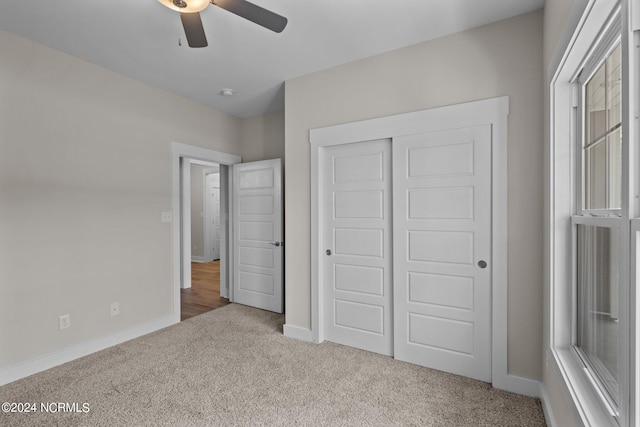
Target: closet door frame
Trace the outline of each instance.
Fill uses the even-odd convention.
[[[492,319],[491,323],[492,339],[492,385],[497,388],[532,396],[539,395],[539,386],[537,382],[508,374],[507,309],[507,121],[509,109],[509,98],[500,97],[349,123],[314,129],[310,130],[311,158],[311,331],[313,341],[319,343],[324,341],[324,306],[322,259],[323,255],[321,198],[323,194],[322,181],[322,151],[325,147],[388,138],[392,139],[401,136],[483,125],[492,125],[492,246],[491,251],[493,263],[492,281]]]

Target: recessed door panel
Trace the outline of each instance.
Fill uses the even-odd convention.
[[[443,139],[442,141],[435,141],[427,146],[410,148],[405,151],[406,165],[406,177],[411,178],[464,175],[472,175],[474,171],[474,142],[471,140],[460,143],[458,141],[450,143]]]
[[[270,215],[274,214],[274,207],[275,209],[273,195],[254,195],[238,196],[238,215]]]
[[[272,222],[258,221],[243,221],[242,226],[240,229],[240,239],[247,241],[267,242],[271,242],[275,241],[274,229],[274,225]]]
[[[345,327],[360,331],[382,335],[384,332],[384,310],[382,306],[342,300],[335,300],[335,325],[339,327]]]
[[[368,181],[382,181],[384,178],[384,163],[386,160],[381,152],[362,155],[357,154],[352,156],[347,155],[335,157],[332,161],[333,163],[333,184],[341,184]]]
[[[412,313],[409,313],[407,321],[409,334],[407,341],[412,344],[443,351],[457,353],[464,355],[473,355],[474,348],[473,323],[429,316]]]
[[[454,276],[413,272],[408,274],[408,302],[436,305],[466,310],[472,310],[474,293],[472,277]]]
[[[409,230],[407,234],[409,243],[408,261],[415,261],[460,264],[470,265],[473,261],[473,233],[469,232],[449,231],[425,231]]]
[[[263,168],[261,169],[254,169],[245,171],[241,171],[238,175],[239,180],[238,185],[240,189],[261,189],[259,188],[268,189],[273,188],[274,184],[274,171],[270,168]]]
[[[349,255],[367,257],[374,257],[381,258],[384,254],[384,229],[342,228],[335,228],[334,249],[336,255]]]
[[[408,190],[409,215],[409,219],[473,219],[473,187],[437,187],[435,188],[413,189]]]
[[[253,273],[243,271],[238,275],[239,290],[263,294],[269,296],[273,296],[275,292],[274,280],[272,275],[268,275]]]
[[[336,290],[360,293],[380,296],[384,296],[384,268],[378,267],[372,267],[352,265],[345,265],[335,264],[334,275],[334,285]]]
[[[249,247],[245,246],[240,248],[239,252],[240,256],[241,264],[246,267],[255,267],[274,268],[274,252],[273,248],[269,248]]]
[[[336,219],[371,219],[369,218],[379,219],[383,218],[383,191],[362,191],[358,192],[352,191],[335,192],[335,203],[334,201],[335,210],[334,215]]]

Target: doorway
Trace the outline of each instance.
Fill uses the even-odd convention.
[[[210,276],[218,277],[219,294],[232,300],[231,291],[228,284],[232,282],[232,272],[228,266],[232,255],[229,247],[233,232],[228,224],[232,209],[229,202],[229,176],[230,166],[241,162],[240,156],[233,155],[173,142],[172,147],[173,196],[173,223],[172,227],[173,239],[173,315],[175,323],[182,320],[182,294],[193,288],[194,282],[198,282],[204,273],[205,278]],[[204,252],[195,254],[195,260],[192,239],[192,224],[200,225],[201,240],[196,241],[196,249],[204,247],[204,209],[192,211],[191,205],[192,191],[192,166],[196,168],[201,166],[199,173],[194,175],[194,181],[198,181],[202,178],[203,183],[200,187],[200,198],[204,201],[204,170],[217,168],[220,175],[220,199],[219,258],[216,264],[194,266],[198,271],[192,271],[193,263],[206,264],[214,259],[204,259]]]
[[[192,256],[191,165],[200,165],[211,167],[219,165],[220,210],[219,239],[220,296],[234,302],[281,313],[283,309],[284,282],[283,265],[284,240],[282,202],[282,159],[265,160],[240,164],[242,157],[173,142],[172,149],[173,211],[168,220],[172,221],[173,249],[173,286],[172,301],[174,322],[179,322],[181,317],[181,290],[192,287]],[[197,212],[196,221],[200,221],[201,212]],[[213,249],[208,253],[214,254],[217,250]]]
[[[221,253],[225,253],[225,249],[221,247],[221,194],[226,197],[227,192],[220,189],[220,165],[216,163],[189,160],[190,190],[190,215],[186,217],[191,221],[191,279],[190,286],[183,286],[180,291],[181,303],[181,321],[196,316],[229,304],[228,296],[220,285],[221,263]]]

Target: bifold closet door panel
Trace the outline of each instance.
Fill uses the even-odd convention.
[[[378,140],[325,148],[322,157],[323,178],[322,183],[323,251],[323,257],[325,338],[331,341],[387,355],[392,355],[392,288],[391,253],[392,249],[391,222],[391,151],[390,140]]]
[[[491,379],[491,128],[489,125],[393,138],[393,186],[394,354],[397,359],[486,381]]]

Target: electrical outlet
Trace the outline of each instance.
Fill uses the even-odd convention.
[[[169,223],[172,222],[172,212],[171,212],[163,211],[165,212],[161,212],[161,222],[165,223]]]
[[[59,329],[61,330],[66,329],[71,327],[71,322],[69,313],[65,315],[59,316]]]
[[[119,308],[119,302],[112,302],[110,308],[110,312],[111,316],[115,316],[119,315],[120,311]]]

